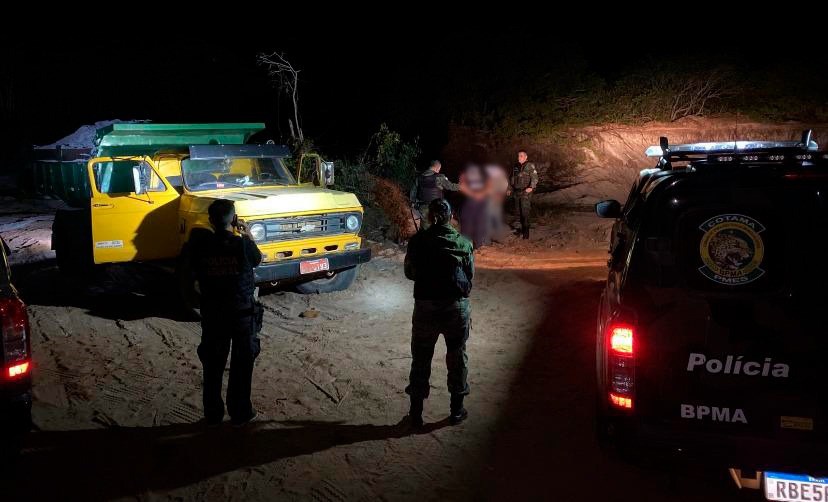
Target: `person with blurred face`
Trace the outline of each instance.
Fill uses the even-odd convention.
[[[490,243],[489,239],[488,204],[489,186],[486,173],[478,164],[470,163],[465,168],[460,177],[460,185],[465,196],[460,212],[460,229],[462,234],[472,241],[474,248],[478,249]]]

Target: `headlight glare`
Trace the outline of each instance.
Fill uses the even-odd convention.
[[[346,226],[349,231],[355,232],[359,229],[360,225],[360,220],[358,216],[354,215],[349,215],[346,219]]]
[[[254,241],[261,241],[265,239],[266,234],[266,230],[264,225],[260,223],[255,223],[249,226],[249,230],[252,237]]]

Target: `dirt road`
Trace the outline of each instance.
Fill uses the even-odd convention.
[[[448,395],[445,387],[444,346],[435,355],[431,397],[426,404],[426,428],[416,435],[397,424],[407,411],[405,387],[410,360],[409,346],[412,284],[402,277],[402,253],[389,248],[363,267],[352,290],[328,295],[303,296],[283,291],[263,295],[266,311],[260,355],[254,376],[253,401],[266,420],[250,430],[205,430],[195,423],[200,419],[200,365],[195,352],[200,333],[198,324],[181,318],[164,273],[149,267],[113,267],[83,281],[63,278],[49,259],[16,267],[15,279],[30,307],[35,365],[35,424],[10,485],[27,499],[254,500],[589,500],[714,500],[738,496],[724,472],[693,471],[685,474],[618,463],[601,454],[593,438],[594,368],[593,328],[597,299],[605,274],[603,251],[563,251],[516,243],[482,252],[473,294],[473,329],[469,343],[472,393],[467,402],[471,419],[456,428],[447,425]]]

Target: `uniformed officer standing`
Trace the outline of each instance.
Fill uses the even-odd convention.
[[[448,389],[451,395],[449,420],[453,425],[462,422],[468,414],[463,405],[464,397],[469,393],[468,376],[468,359],[466,348],[470,327],[470,310],[469,299],[474,271],[473,251],[471,242],[460,234],[450,225],[451,207],[445,199],[435,199],[430,204],[428,214],[431,225],[426,231],[417,233],[410,241],[404,263],[404,270],[407,278],[414,281],[414,306],[411,344],[412,360],[409,382],[405,392],[410,396],[409,422],[415,427],[423,424],[422,413],[424,400],[429,397],[431,364],[436,342],[442,332],[446,345],[446,364],[448,372]]]
[[[234,425],[241,426],[255,419],[257,414],[250,401],[253,365],[261,349],[257,334],[261,328],[261,307],[254,297],[255,283],[253,269],[262,261],[262,255],[243,224],[238,221],[232,201],[219,199],[210,205],[208,211],[210,222],[214,229],[213,233],[191,242],[192,265],[201,290],[202,340],[197,351],[203,365],[203,400],[205,419],[208,425],[220,425],[224,416],[224,403],[221,397],[222,380],[227,359],[232,347],[227,395],[227,410]],[[234,234],[234,229],[239,231],[240,236]]]
[[[445,175],[440,174],[441,164],[437,159],[430,162],[430,167],[417,175],[414,186],[411,188],[410,199],[421,215],[420,229],[423,230],[429,227],[427,215],[429,205],[433,200],[443,198],[445,190],[450,191],[458,191],[461,189],[460,185],[449,181]]]
[[[510,183],[511,191],[514,195],[516,207],[516,211],[520,219],[522,238],[529,239],[530,221],[530,201],[531,195],[537,187],[538,181],[538,176],[536,168],[532,162],[528,162],[528,156],[525,150],[518,151],[518,164],[514,167]]]

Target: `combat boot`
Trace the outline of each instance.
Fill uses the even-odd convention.
[[[423,399],[418,397],[410,396],[410,408],[408,416],[409,422],[412,427],[418,428],[424,425],[422,416],[423,410]]]
[[[453,425],[457,425],[463,421],[468,417],[468,411],[463,407],[464,395],[456,394],[451,395],[449,423]]]

